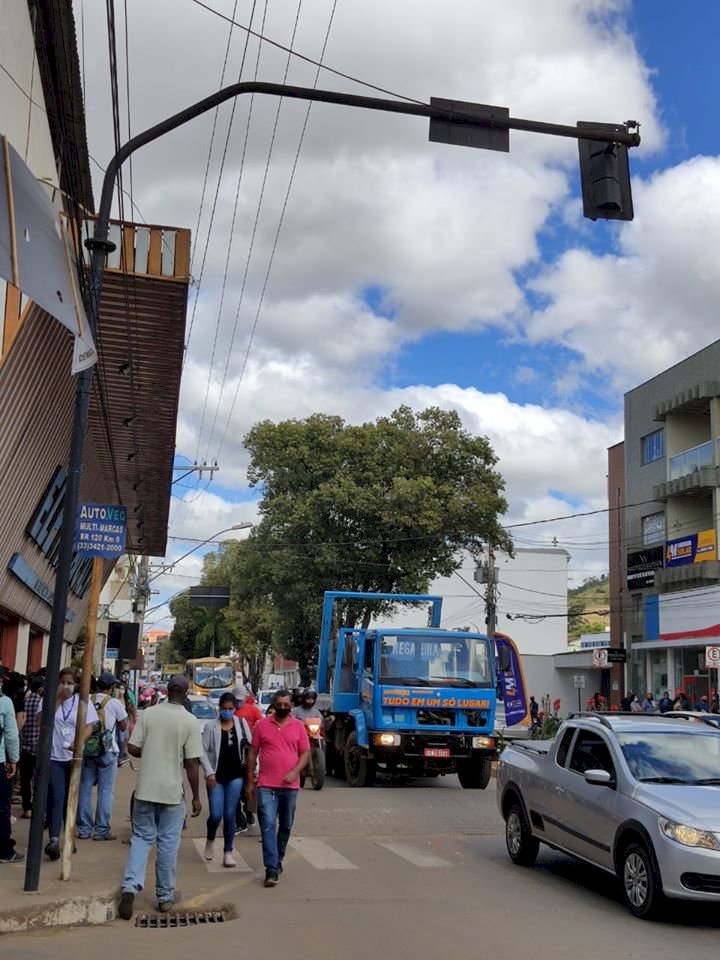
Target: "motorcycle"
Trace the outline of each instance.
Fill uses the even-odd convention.
[[[326,774],[326,748],[322,718],[307,718],[304,722],[310,743],[310,754],[307,767],[301,775],[301,787],[304,787],[305,779],[309,776],[314,790],[320,790],[324,785]]]

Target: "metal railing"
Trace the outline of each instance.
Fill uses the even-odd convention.
[[[668,480],[672,481],[699,471],[702,467],[711,467],[715,464],[713,440],[706,442],[691,448],[668,459]]]

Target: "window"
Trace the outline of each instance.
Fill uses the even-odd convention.
[[[556,754],[556,761],[559,766],[564,766],[565,764],[572,740],[576,731],[576,727],[570,727],[564,733]]]
[[[366,674],[372,675],[374,666],[375,639],[373,635],[365,637],[364,668]]]
[[[642,464],[644,465],[664,458],[664,431],[660,429],[641,438],[642,454]]]
[[[631,603],[632,617],[635,621],[640,620],[642,613],[642,594],[638,593],[633,593],[631,596]]]
[[[589,770],[603,770],[614,775],[614,768],[609,749],[605,741],[594,731],[580,730],[576,740],[569,766],[572,771],[582,774]]]
[[[642,536],[643,546],[648,546],[665,540],[665,517],[663,511],[642,517]]]

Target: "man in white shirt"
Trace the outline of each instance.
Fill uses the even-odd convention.
[[[77,827],[77,839],[93,839],[97,841],[107,841],[116,839],[110,828],[110,822],[114,800],[114,788],[117,771],[118,748],[115,730],[126,731],[128,716],[123,703],[112,695],[117,680],[112,673],[105,672],[100,675],[97,685],[98,692],[90,697],[94,705],[103,728],[98,736],[90,738],[90,743],[99,748],[94,756],[85,756],[83,760],[79,796]],[[94,815],[92,807],[92,789],[97,785],[97,800]]]
[[[133,915],[135,894],[143,889],[148,857],[152,846],[156,846],[156,892],[159,911],[166,913],[179,898],[175,886],[177,856],[186,810],[183,792],[183,767],[187,775],[192,793],[192,816],[198,816],[202,809],[199,794],[199,759],[203,754],[199,721],[183,707],[188,690],[188,680],[181,676],[175,676],[168,682],[168,701],[140,712],[128,745],[129,756],[142,758],[133,807],[131,847],[122,883],[119,916],[128,921]]]

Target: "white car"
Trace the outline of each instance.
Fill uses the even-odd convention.
[[[202,730],[208,722],[218,719],[219,715],[218,709],[208,698],[203,696],[190,694],[188,698],[191,706],[192,712],[199,722]]]

